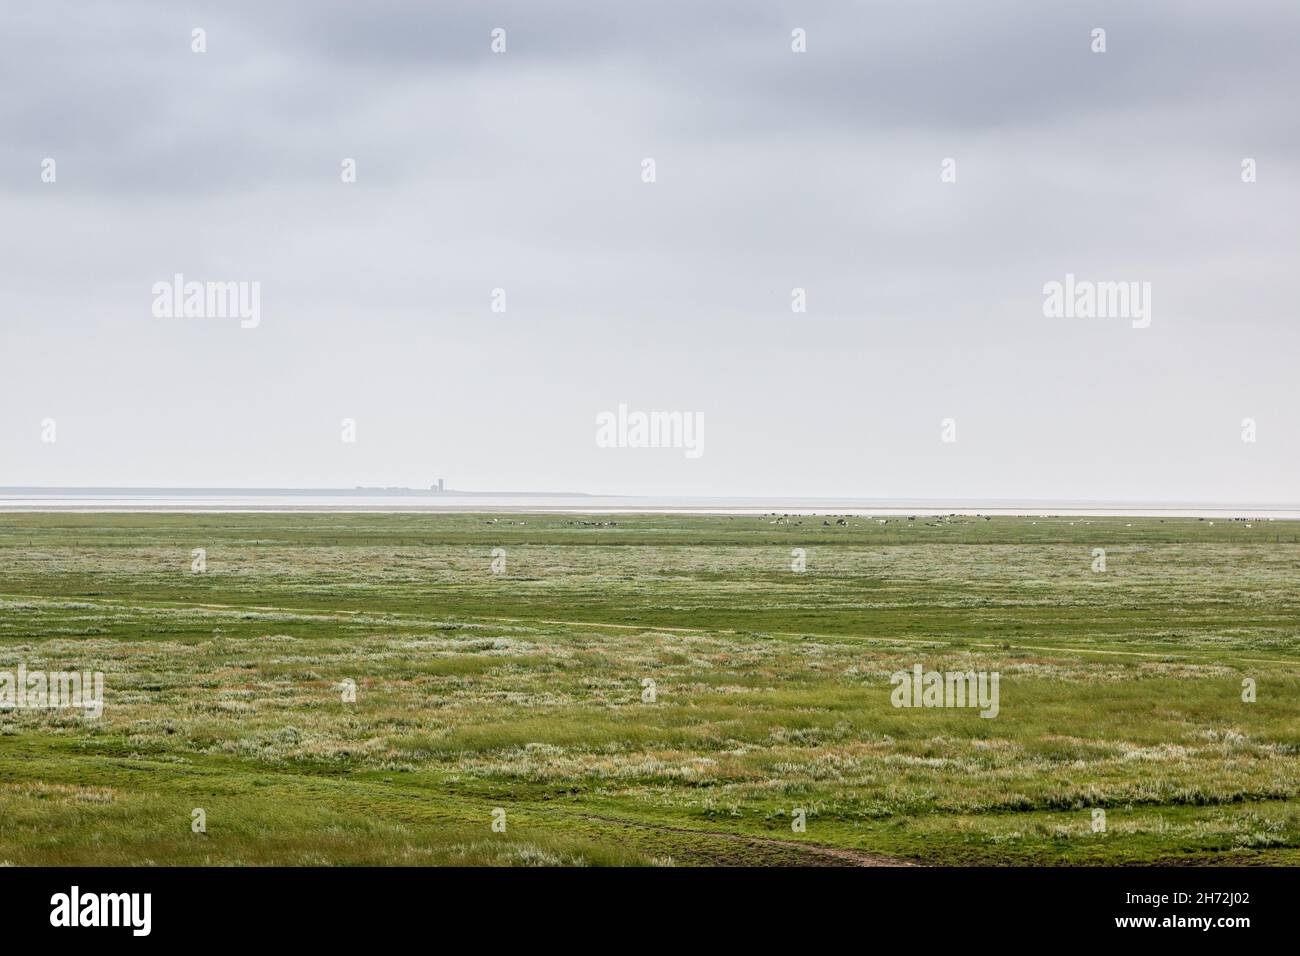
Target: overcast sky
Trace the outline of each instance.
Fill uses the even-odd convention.
[[[1300,4],[1288,2],[713,2],[176,2],[10,2],[0,11],[0,485],[425,486],[441,475],[454,487],[653,494],[1300,501],[1297,279],[1300,275]],[[619,406],[703,415],[704,451],[596,447],[596,416]],[[187,280],[260,283],[260,325],[242,329],[238,317],[156,318],[152,287],[180,272]],[[1150,282],[1150,327],[1122,317],[1045,317],[1043,286],[1070,273],[1082,280]],[[807,312],[791,311],[791,289],[806,289]],[[341,441],[341,419],[356,419],[356,442]],[[491,52],[493,28],[505,29],[506,53]],[[356,160],[356,183],[341,181],[344,158]],[[1242,441],[1242,419],[1256,420],[1257,441]],[[941,181],[943,159],[956,160],[956,182]],[[806,30],[806,53],[791,51],[794,29]],[[1242,182],[1244,158],[1256,161],[1257,182]],[[495,288],[506,289],[506,312],[490,309]],[[955,420],[956,442],[941,441],[943,419]],[[206,53],[192,52],[194,29],[206,31]],[[656,182],[642,182],[643,159],[655,160]],[[1093,52],[1093,29],[1105,29],[1106,52]]]

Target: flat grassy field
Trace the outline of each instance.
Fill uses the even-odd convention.
[[[927,864],[1300,864],[1300,527],[1291,522],[1116,518],[848,518],[749,516],[0,514],[0,670],[104,671],[103,717],[37,709],[0,709],[0,864]],[[969,708],[894,708],[890,675],[916,666],[1000,674],[1000,713],[988,720]],[[206,549],[206,572],[192,571],[193,549]],[[806,572],[792,571],[792,549],[806,551]],[[1106,549],[1106,571],[1093,571],[1093,548]],[[193,831],[194,809],[203,809],[207,832]],[[1242,701],[1245,678],[1255,682],[1256,701]]]

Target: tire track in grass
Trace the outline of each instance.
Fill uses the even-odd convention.
[[[583,814],[582,819],[602,824],[726,841],[795,854],[795,865],[838,866],[908,867],[921,865],[909,860],[850,848],[828,846],[814,843],[723,831],[701,830],[664,824],[658,824],[587,814]]]

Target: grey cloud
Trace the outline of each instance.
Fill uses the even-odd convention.
[[[0,274],[1,454],[13,483],[343,484],[400,482],[456,459],[462,484],[716,493],[1012,494],[1285,499],[1300,455],[1285,419],[1298,396],[1287,361],[1300,340],[1293,314],[1300,214],[1300,144],[1291,118],[1300,20],[1293,5],[1258,1],[1218,9],[1182,4],[745,3],[304,3],[40,3],[9,10],[0,39]],[[592,415],[621,401],[704,410],[710,417],[707,461],[599,455],[589,441]],[[149,316],[149,285],[174,274],[262,281],[265,321],[254,334],[214,324],[163,324]],[[1151,330],[1043,319],[1041,286],[1065,274],[1153,282],[1157,313]],[[29,424],[57,405],[70,439],[54,453],[30,442]],[[344,459],[331,439],[339,415],[354,414],[377,440]],[[1270,440],[1241,458],[1233,423],[1253,410]],[[939,416],[963,421],[960,453],[934,446]],[[487,31],[507,27],[511,52],[493,58]],[[1107,27],[1109,53],[1087,52],[1091,27]],[[489,290],[508,288],[510,312],[487,312]],[[209,53],[189,53],[189,29],[208,28]],[[39,182],[41,157],[58,158],[58,185]],[[791,27],[809,30],[809,53],[789,53]],[[958,184],[938,183],[940,159],[958,159]],[[1260,182],[1240,183],[1241,157],[1258,158]],[[360,182],[339,183],[342,157],[357,158]],[[810,312],[790,313],[791,287],[807,288]],[[659,182],[640,184],[639,162],[656,158]],[[1123,473],[1096,476],[1098,456]]]

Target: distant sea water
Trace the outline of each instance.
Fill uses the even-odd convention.
[[[614,496],[542,493],[516,493],[357,491],[177,489],[66,489],[0,488],[0,512],[221,512],[496,513],[507,512],[597,514],[726,514],[741,515],[782,514],[880,516],[943,514],[1029,516],[1110,516],[1300,518],[1300,504],[1248,504],[1056,501],[1017,501],[1005,499],[871,499],[859,498]]]

